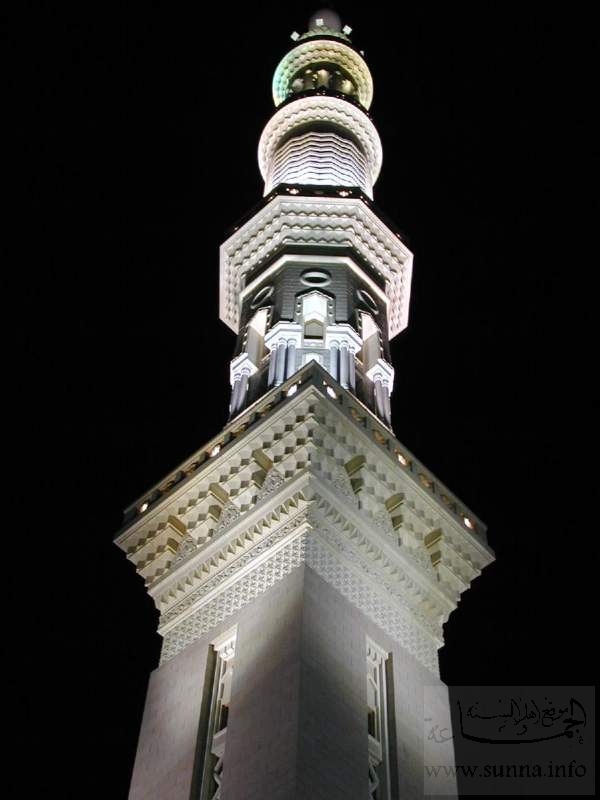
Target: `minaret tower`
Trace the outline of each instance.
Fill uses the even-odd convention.
[[[151,677],[130,794],[132,800],[301,800],[386,800],[423,796],[424,714],[434,713],[450,727],[447,689],[439,679],[437,650],[443,643],[442,626],[473,579],[493,560],[481,521],[396,439],[391,428],[390,398],[395,382],[388,341],[407,326],[413,256],[397,232],[381,219],[371,200],[383,157],[380,139],[369,112],[374,90],[370,71],[335,12],[318,11],[278,66],[273,79],[274,113],[260,137],[258,159],[265,186],[262,204],[236,227],[220,249],[220,316],[238,336],[231,371],[230,419],[223,430],[129,508],[117,542],[134,564],[160,611],[161,664]],[[452,741],[447,742],[444,763],[453,764]],[[448,778],[443,793],[456,794],[455,782]]]

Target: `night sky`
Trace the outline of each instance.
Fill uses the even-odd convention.
[[[21,560],[28,544],[36,555],[29,574],[15,568],[17,619],[27,642],[15,659],[23,690],[7,685],[19,708],[16,744],[35,756],[28,787],[58,787],[61,797],[126,798],[149,674],[158,664],[157,613],[133,567],[112,542],[125,507],[214,435],[226,424],[234,335],[218,318],[218,249],[231,227],[261,199],[263,187],[256,160],[258,138],[273,109],[270,88],[274,68],[317,5],[299,2],[233,7],[129,6],[112,15],[91,9],[59,18],[48,10],[31,22],[23,52],[36,90],[28,102],[36,122],[32,155],[41,167],[21,188],[41,226],[22,243],[34,261],[23,269],[27,314],[14,329],[27,364],[26,425],[29,443],[22,456],[35,480],[20,511]],[[372,111],[385,151],[374,202],[397,226],[415,255],[409,327],[391,343],[396,376],[392,416],[395,435],[486,523],[497,561],[474,584],[445,628],[446,644],[440,653],[442,679],[449,684],[593,684],[590,549],[596,535],[595,478],[579,461],[587,440],[575,431],[580,417],[578,372],[585,356],[572,330],[574,285],[584,295],[588,284],[571,250],[579,232],[566,220],[572,198],[563,191],[587,123],[572,96],[565,64],[580,46],[575,35],[590,23],[536,6],[481,3],[467,10],[454,4],[385,7],[371,2],[336,6],[369,64],[376,85]],[[586,523],[575,523],[575,510],[584,502],[591,510]],[[50,498],[43,509],[36,505],[38,492]]]

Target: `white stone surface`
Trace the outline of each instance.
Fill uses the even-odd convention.
[[[392,663],[394,736],[392,758],[401,798],[423,797],[424,695],[437,698],[436,715],[447,715],[447,689],[393,639],[308,566],[298,568],[158,669],[151,679],[130,796],[130,800],[188,800],[194,768],[199,768],[202,741],[197,741],[203,680],[209,645],[235,623],[237,629],[235,661],[223,775],[222,800],[255,800],[269,798],[364,800],[367,795],[367,763],[365,658],[367,637],[388,653]]]

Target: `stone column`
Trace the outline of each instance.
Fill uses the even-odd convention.
[[[342,342],[340,349],[340,359],[339,382],[343,388],[348,388],[348,345],[346,342]]]
[[[383,384],[384,415],[384,419],[387,425],[391,425],[391,401],[388,381],[384,381]]]
[[[238,403],[240,384],[240,377],[238,376],[235,380],[232,388],[230,406],[230,412],[232,415],[236,413],[238,407]]]
[[[384,419],[385,415],[384,411],[385,407],[384,394],[384,389],[382,383],[381,376],[377,375],[374,379],[374,391],[376,412],[378,416],[382,419]]]
[[[241,376],[239,382],[239,392],[237,400],[238,404],[238,408],[241,409],[245,405],[246,395],[248,389],[249,375],[249,371],[244,371]]]
[[[270,351],[269,363],[268,382],[269,387],[273,386],[275,378],[277,348],[275,345]]]
[[[285,378],[286,354],[287,346],[285,340],[280,340],[277,347],[275,375],[275,386],[281,385]]]
[[[287,346],[286,369],[286,379],[292,376],[296,370],[296,362],[295,353],[296,345],[294,340],[288,340]]]
[[[335,380],[338,380],[339,372],[339,347],[337,342],[332,342],[330,349],[330,373]]]
[[[348,354],[348,362],[349,384],[350,387],[354,392],[356,388],[355,362],[355,352],[351,347]]]

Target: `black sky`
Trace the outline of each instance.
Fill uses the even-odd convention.
[[[37,226],[24,238],[23,295],[27,311],[12,327],[29,378],[22,406],[27,474],[37,476],[20,511],[20,535],[35,548],[33,571],[14,570],[17,623],[26,641],[16,660],[21,689],[9,687],[19,707],[16,744],[43,757],[45,766],[30,772],[31,786],[59,786],[63,797],[126,798],[148,678],[158,659],[157,616],[134,569],[112,542],[123,508],[221,429],[226,421],[233,335],[218,319],[218,248],[230,227],[263,196],[255,154],[260,134],[273,109],[269,88],[275,66],[290,44],[291,30],[302,30],[315,5],[299,2],[240,8],[162,5],[122,7],[114,14],[92,8],[58,16],[50,8],[26,21],[25,73],[13,76],[34,122],[30,159],[38,165],[20,187]],[[382,171],[374,201],[398,226],[415,255],[409,328],[391,343],[397,378],[392,417],[397,437],[487,523],[497,561],[474,584],[447,625],[441,677],[449,684],[593,684],[591,550],[596,534],[595,514],[575,523],[577,507],[594,502],[596,477],[581,461],[588,439],[576,432],[581,412],[581,370],[590,371],[589,356],[574,330],[573,289],[585,296],[589,276],[572,254],[580,233],[567,219],[576,197],[564,189],[572,171],[581,167],[588,125],[566,67],[584,49],[587,20],[539,6],[480,3],[469,8],[420,3],[414,8],[370,3],[337,5],[370,66],[376,86],[372,113],[385,149]],[[49,498],[42,514],[35,498],[43,494]]]

